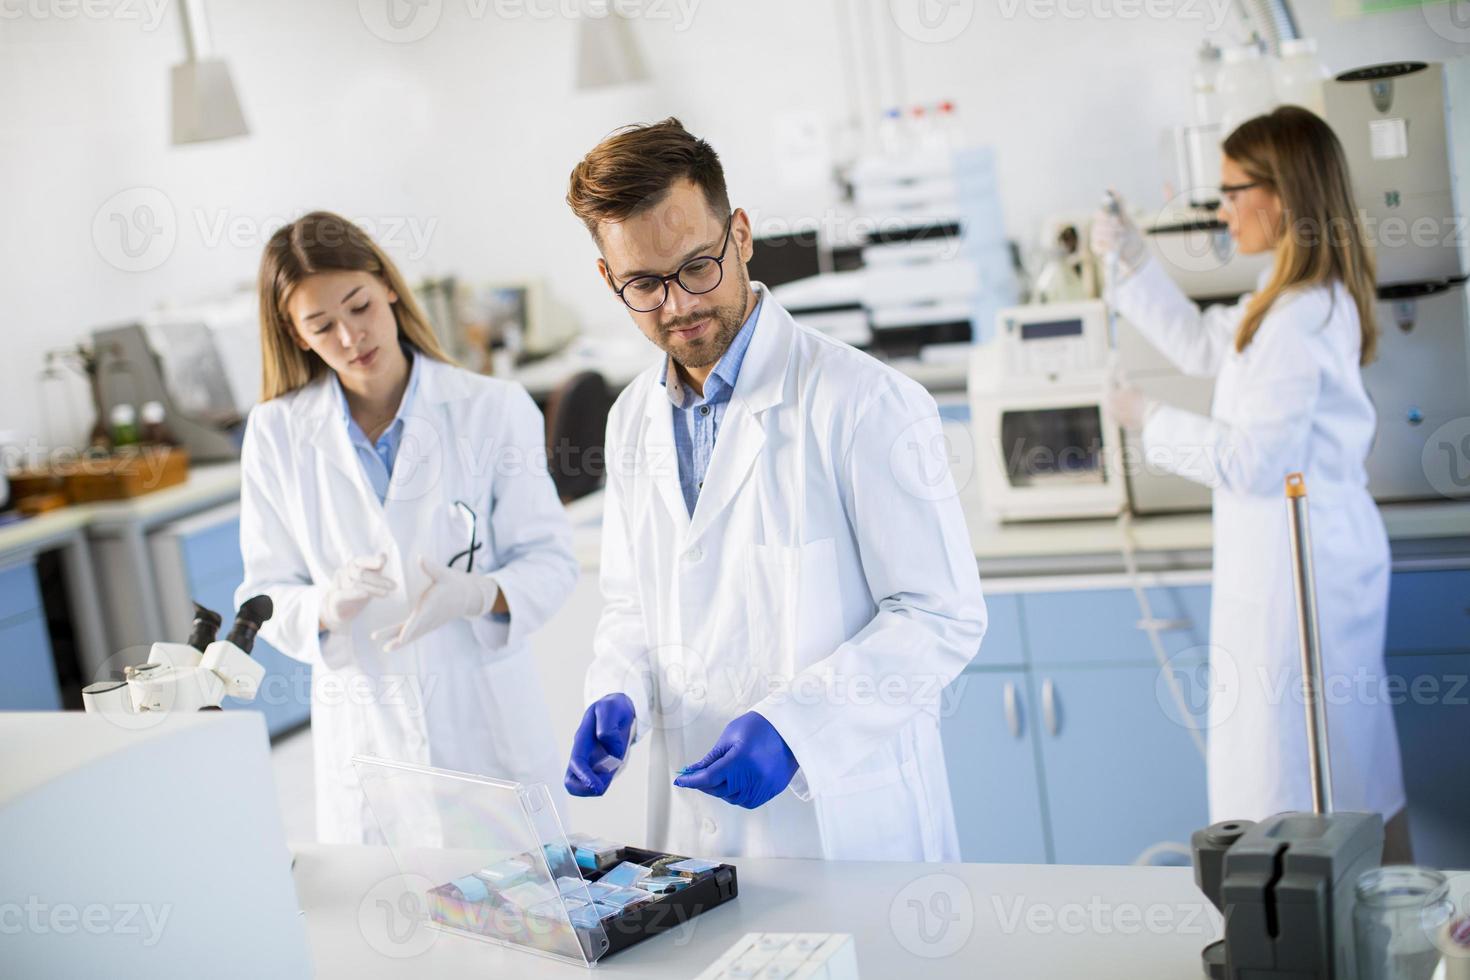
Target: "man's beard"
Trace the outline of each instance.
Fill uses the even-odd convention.
[[[745,320],[749,291],[748,275],[742,267],[740,271],[740,288],[738,300],[726,305],[716,306],[697,311],[659,325],[658,346],[671,356],[676,363],[685,368],[703,368],[715,365],[730,346]],[[714,320],[714,331],[687,342],[681,342],[671,337],[671,330],[688,327],[705,319]]]

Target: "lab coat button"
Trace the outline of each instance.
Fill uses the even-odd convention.
[[[717,824],[711,818],[704,818],[701,825],[701,831],[706,835],[713,835],[718,829]]]
[[[703,547],[696,545],[687,550],[684,555],[686,563],[696,563],[702,560],[704,556]]]

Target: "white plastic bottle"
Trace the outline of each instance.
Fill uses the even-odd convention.
[[[1227,137],[1242,122],[1270,111],[1277,104],[1270,63],[1257,44],[1249,44],[1225,49],[1217,88],[1220,104],[1221,137]]]
[[[1274,88],[1278,103],[1296,105],[1308,109],[1320,116],[1325,113],[1324,82],[1331,76],[1318,57],[1316,41],[1311,39],[1281,41],[1281,57],[1274,68]]]
[[[1220,116],[1220,105],[1218,87],[1221,64],[1221,49],[1205,40],[1197,54],[1196,66],[1192,78],[1195,126],[1210,126],[1218,123]]]

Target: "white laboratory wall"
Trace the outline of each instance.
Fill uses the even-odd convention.
[[[580,154],[616,124],[677,114],[721,150],[735,201],[771,221],[820,217],[828,211],[831,191],[807,169],[783,164],[784,132],[800,119],[837,120],[850,106],[838,38],[847,0],[660,0],[633,28],[653,76],[649,84],[589,94],[573,90],[576,21],[553,12],[578,6],[569,0],[431,0],[438,26],[411,44],[386,42],[364,26],[390,2],[400,14],[417,8],[395,0],[219,0],[207,3],[215,51],[229,60],[252,132],[246,139],[179,148],[169,146],[169,68],[182,54],[173,5],[160,0],[0,0],[0,178],[5,205],[0,243],[9,379],[0,389],[0,429],[44,435],[37,379],[43,351],[163,304],[188,304],[251,281],[264,238],[285,219],[321,206],[366,220],[410,273],[544,281],[551,297],[590,330],[631,330],[593,276],[591,243],[562,203],[567,173]],[[1046,213],[1092,206],[1104,181],[1140,201],[1158,197],[1160,131],[1188,118],[1192,53],[1203,36],[1228,37],[1235,27],[1227,0],[1035,0],[961,1],[930,7],[969,19],[957,38],[928,44],[889,27],[871,46],[897,54],[898,69],[883,84],[912,101],[957,100],[970,134],[995,146],[1008,231],[1029,239]],[[1398,57],[1443,58],[1465,50],[1415,9],[1344,21],[1334,12],[1348,0],[1297,0],[1297,13],[1333,70]],[[174,237],[164,259],[145,252],[143,271],[127,271],[105,206],[118,193],[155,206],[155,225]],[[890,0],[895,9],[930,0]],[[1141,8],[1167,16],[1128,16]]]

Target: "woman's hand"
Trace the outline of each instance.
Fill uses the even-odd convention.
[[[492,611],[500,595],[499,589],[493,579],[486,575],[438,566],[420,557],[420,566],[429,578],[429,584],[417,599],[407,619],[400,623],[373,631],[372,638],[388,654],[458,618],[476,618]]]
[[[1093,217],[1090,238],[1092,252],[1102,261],[1112,256],[1117,258],[1119,282],[1142,267],[1148,256],[1143,234],[1128,215],[1126,206],[1121,198],[1115,198],[1117,205],[1116,213],[1109,209],[1099,209]]]
[[[322,600],[319,612],[319,626],[331,632],[344,632],[372,599],[386,596],[396,588],[396,583],[381,573],[388,557],[383,552],[370,556],[361,556],[351,559],[335,572]]]

